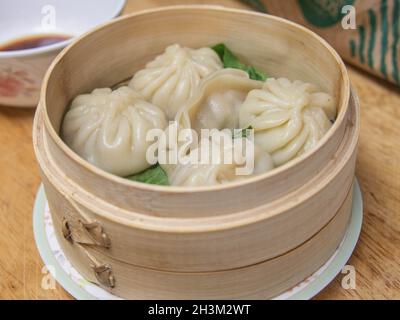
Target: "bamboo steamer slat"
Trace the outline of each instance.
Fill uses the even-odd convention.
[[[80,272],[93,281],[104,285],[104,279],[95,278],[94,265],[110,266],[116,282],[115,293],[127,298],[267,298],[286,290],[314,272],[327,260],[342,239],[350,211],[351,195],[359,130],[359,112],[356,98],[350,95],[350,87],[346,69],[337,54],[321,39],[309,31],[285,20],[256,13],[205,6],[181,6],[154,10],[125,17],[101,27],[81,38],[67,49],[54,61],[45,78],[34,127],[34,145],[58,238],[67,255]],[[67,105],[74,96],[100,86],[110,86],[127,78],[172,42],[193,47],[207,46],[223,41],[248,62],[267,71],[269,75],[282,76],[316,83],[337,98],[339,111],[337,122],[315,150],[268,174],[230,185],[193,189],[151,186],[131,182],[108,174],[83,161],[62,142],[58,135],[61,121]],[[243,30],[249,31],[242,37]]]
[[[344,202],[332,220],[311,239],[293,250],[279,257],[257,264],[242,268],[219,272],[179,273],[143,268],[117,261],[98,252],[94,252],[84,247],[74,248],[66,243],[59,233],[57,235],[64,251],[81,273],[89,280],[98,283],[97,279],[93,276],[93,271],[88,263],[86,249],[99,261],[103,261],[111,266],[116,277],[116,285],[114,289],[103,287],[111,291],[115,295],[131,299],[268,299],[276,296],[301,282],[322,266],[332,255],[342,240],[351,212],[352,190],[349,191]],[[56,228],[60,228],[61,221],[55,216],[54,224]]]
[[[203,220],[203,227],[209,232],[190,232],[193,225],[199,227],[199,219],[174,220],[175,225],[163,218],[154,219],[155,226],[165,224],[163,231],[158,230],[144,229],[139,226],[126,226],[118,222],[106,218],[106,213],[114,212],[115,208],[108,206],[102,216],[99,211],[83,209],[91,206],[91,195],[81,191],[73,197],[75,190],[80,189],[78,185],[65,189],[55,189],[61,187],[57,181],[65,181],[69,177],[60,171],[48,172],[44,175],[49,179],[55,179],[45,188],[54,212],[66,217],[67,212],[79,219],[81,211],[90,221],[99,221],[113,241],[113,246],[109,249],[103,249],[104,253],[114,256],[120,260],[140,266],[178,271],[198,271],[221,270],[257,263],[284,253],[304,242],[317,232],[331,219],[341,205],[351,186],[354,174],[356,135],[357,126],[349,126],[338,155],[320,176],[322,181],[312,181],[302,188],[275,202],[234,215],[237,220],[243,222],[240,227],[230,228],[226,225],[232,225],[232,215],[209,218],[208,225]],[[86,204],[79,208],[79,213],[74,207],[77,203]],[[351,121],[355,121],[355,104],[353,108]],[[56,168],[54,164],[46,163],[45,168]],[[282,204],[286,207],[286,211],[281,213]],[[222,257],[219,252],[228,252]],[[221,229],[213,230],[219,225]],[[194,249],[197,255],[192,255]],[[238,250],[243,253],[237,255]],[[101,201],[96,199],[97,204]],[[331,180],[324,177],[329,176]]]

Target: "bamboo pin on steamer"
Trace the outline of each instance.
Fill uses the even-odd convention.
[[[268,298],[294,286],[322,266],[333,253],[343,237],[351,209],[351,198],[359,125],[357,100],[350,94],[349,80],[344,64],[333,49],[312,32],[285,20],[251,12],[207,6],[180,6],[147,11],[122,18],[100,27],[81,38],[61,54],[51,66],[45,79],[34,128],[34,145],[59,242],[74,266],[86,277],[124,298]],[[335,124],[315,150],[267,174],[227,186],[192,188],[159,187],[131,182],[103,172],[78,157],[63,143],[58,134],[62,118],[70,100],[76,95],[98,87],[111,86],[130,76],[170,44],[177,43],[191,47],[209,46],[223,41],[245,61],[264,70],[271,76],[281,76],[315,83],[337,99],[339,112]]]

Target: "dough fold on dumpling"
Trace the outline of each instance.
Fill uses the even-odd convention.
[[[299,81],[292,82],[284,78],[277,79],[269,78],[265,83],[262,89],[251,91],[240,108],[239,116],[241,129],[251,126],[255,131],[255,142],[271,155],[276,166],[282,165],[294,158],[314,148],[318,142],[332,126],[331,120],[335,119],[337,113],[334,98],[327,93],[319,92],[317,86]]]
[[[167,120],[163,111],[158,107],[144,101],[140,94],[125,86],[113,91],[109,88],[95,89],[92,93],[79,95],[73,101],[63,121],[62,130],[62,136],[65,142],[81,157],[100,168],[115,175],[126,176],[141,172],[150,166],[146,160],[146,150],[153,142],[146,142],[146,134],[151,129],[165,129],[167,125]]]
[[[250,91],[262,87],[263,83],[259,81],[251,80],[248,74],[241,70],[228,68],[216,72],[204,79],[193,96],[178,112],[175,119],[181,128],[190,128],[196,130],[200,135],[201,129],[232,129],[239,128],[239,109],[241,105]]]
[[[199,160],[193,163],[161,164],[162,167],[167,174],[170,185],[175,186],[212,186],[241,180],[270,171],[274,168],[273,162],[271,156],[245,138],[231,140],[232,144],[226,145],[220,141],[210,139],[207,144],[205,139],[201,140],[197,148],[193,149],[190,153],[190,157]],[[237,170],[246,168],[246,164],[252,163],[252,168],[251,172],[243,171],[247,173],[241,173]],[[246,153],[246,143],[251,143],[254,147],[253,152]],[[227,139],[232,139],[230,133],[221,133]],[[207,154],[205,163],[202,154]],[[242,145],[236,143],[241,140]]]
[[[175,44],[167,47],[164,53],[158,56],[152,61],[147,64],[145,68],[137,72],[129,83],[129,86],[142,94],[146,100],[164,109],[169,119],[172,120],[175,116],[178,109],[192,96],[202,79],[214,72],[223,68],[222,62],[217,54],[210,48],[191,49]]]

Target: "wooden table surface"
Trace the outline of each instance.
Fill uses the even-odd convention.
[[[344,290],[341,285],[343,275],[339,275],[316,299],[387,299],[400,298],[400,109],[400,90],[386,82],[378,80],[349,66],[352,83],[360,96],[362,113],[362,125],[357,168],[357,176],[361,185],[364,202],[364,223],[360,241],[349,263],[356,268],[356,290]],[[42,288],[43,274],[43,263],[39,256],[34,240],[32,225],[32,209],[36,193],[40,183],[40,178],[32,147],[32,123],[35,110],[0,107],[0,299],[72,299],[58,284],[55,289],[46,290]],[[189,3],[210,3],[243,8],[248,8],[235,0],[213,1],[128,0],[124,13],[170,4]]]

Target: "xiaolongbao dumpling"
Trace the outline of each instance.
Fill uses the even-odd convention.
[[[255,142],[272,155],[274,162],[276,166],[282,165],[299,155],[312,149],[332,126],[331,120],[336,117],[336,107],[333,97],[328,94],[318,91],[316,86],[299,81],[292,82],[285,78],[277,79],[269,78],[261,90],[254,90],[250,92],[240,109],[239,119],[241,128],[252,127],[255,131]]]
[[[209,186],[222,184],[245,179],[249,177],[267,172],[274,168],[273,162],[271,156],[253,143],[245,138],[232,140],[231,134],[220,132],[223,137],[220,141],[211,140],[201,139],[198,148],[192,150],[188,158],[196,160],[192,162],[173,164],[160,164],[167,174],[170,185],[177,186]],[[229,141],[232,143],[226,144],[221,141]],[[254,148],[247,149],[250,144]],[[248,154],[245,149],[249,150]]]
[[[131,80],[129,86],[142,94],[147,100],[164,109],[169,119],[173,120],[177,111],[193,94],[202,79],[216,71],[222,69],[223,65],[218,55],[210,48],[191,49],[175,44],[166,48],[165,52],[157,57],[146,65],[145,69],[138,71]]]
[[[146,150],[152,142],[146,142],[146,135],[149,130],[155,128],[164,130],[167,125],[167,120],[163,111],[158,107],[147,102],[136,92],[128,87],[121,87],[113,91],[108,88],[95,90],[91,93],[77,96],[73,101],[69,110],[64,117],[62,128],[62,135],[65,142],[79,155],[91,163],[108,172],[121,176],[128,176],[143,171],[150,166],[146,160]]]
[[[201,129],[232,129],[239,128],[239,109],[241,105],[250,91],[257,88],[261,88],[263,83],[259,81],[251,80],[245,71],[234,69],[224,69],[214,73],[202,81],[194,95],[177,114],[176,119],[181,128],[189,128],[193,129],[199,133]]]

